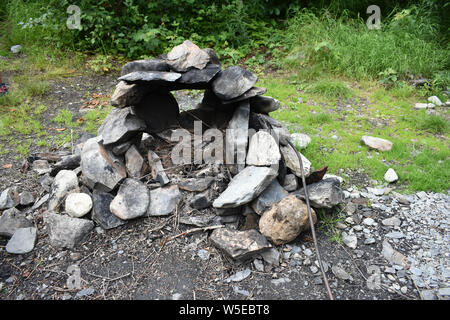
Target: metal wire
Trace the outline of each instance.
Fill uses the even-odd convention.
[[[303,188],[305,192],[305,197],[310,224],[311,231],[314,243],[316,253],[318,258],[319,264],[324,281],[325,285],[327,289],[330,300],[334,300],[324,269],[322,261],[320,255],[317,243],[315,232],[314,223],[312,217],[311,209],[309,201],[309,196],[307,188],[306,181],[304,174],[304,170],[303,163],[301,155],[297,149],[289,139],[286,139],[289,145],[294,149],[296,153],[300,163],[302,183],[303,183]]]

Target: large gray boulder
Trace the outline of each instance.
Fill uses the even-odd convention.
[[[193,68],[197,69],[201,69],[205,68],[210,61],[210,57],[209,53],[202,50],[196,45],[189,40],[185,40],[182,44],[174,47],[167,55],[167,62],[172,70],[179,72],[185,72]]]
[[[259,221],[259,229],[261,233],[273,243],[276,245],[281,245],[293,241],[301,232],[310,228],[310,224],[306,204],[294,195],[289,195],[270,208],[269,210],[264,213]],[[311,210],[314,224],[317,220],[314,210]]]
[[[163,216],[171,214],[176,208],[181,199],[181,194],[176,184],[171,186],[158,188],[150,191],[150,205],[148,206],[147,213],[148,216]]]
[[[264,167],[248,166],[233,178],[225,190],[213,203],[213,207],[218,208],[224,208],[237,207],[249,203],[262,193],[275,178],[277,176],[277,172],[268,167]]]
[[[212,89],[215,94],[219,99],[226,100],[230,100],[238,97],[243,94],[247,91],[251,89],[257,81],[257,77],[251,72],[238,66],[233,66],[221,71],[212,83]]]
[[[169,71],[169,67],[168,63],[164,59],[160,59],[156,58],[157,59],[141,60],[131,61],[123,66],[121,72],[121,76],[137,71]]]
[[[247,165],[260,166],[269,166],[278,164],[281,158],[279,147],[276,141],[268,132],[264,131],[259,131],[253,135],[250,140],[246,161]]]
[[[101,127],[98,131],[98,134],[102,136],[103,139],[102,144],[106,146],[123,142],[128,140],[134,136],[139,132],[146,130],[146,125],[144,121],[132,113],[130,108],[119,109],[115,108],[116,109],[112,109],[108,116],[103,123]]]
[[[218,248],[224,251],[232,258],[236,260],[245,260],[254,256],[254,255],[265,251],[272,247],[265,237],[260,234],[257,230],[253,229],[243,231],[233,230],[225,228],[221,228],[213,231],[210,237],[210,241]]]
[[[74,218],[64,215],[58,214],[48,211],[44,213],[44,222],[46,225],[50,243],[53,247],[62,249],[63,248],[73,249],[74,248],[84,241],[94,226],[93,222],[86,219]]]
[[[150,202],[150,194],[148,189],[146,185],[139,181],[131,178],[126,178],[123,182],[120,187],[116,196],[113,200],[110,205],[110,209],[113,214],[117,217],[123,220],[128,220],[136,218],[141,216],[145,214],[148,206]]]
[[[17,187],[12,187],[5,189],[0,195],[0,210],[3,210],[15,207],[19,204],[20,200],[18,189]]]
[[[116,188],[119,183],[126,177],[126,172],[115,166],[103,156],[100,150],[100,146],[98,142],[102,137],[95,137],[86,141],[83,147],[81,155],[81,168],[83,176],[83,180],[86,185],[91,188],[95,187],[104,191],[109,192]]]
[[[16,230],[11,238],[8,242],[5,249],[8,253],[15,254],[23,254],[28,253],[32,251],[35,245],[37,236],[37,232],[36,228],[32,227],[26,228],[20,228]]]
[[[317,208],[331,208],[344,201],[344,193],[340,187],[339,180],[330,178],[329,179],[325,179],[307,186],[308,190],[309,200],[312,207]],[[293,193],[299,197],[299,198],[304,199],[306,198],[304,188],[303,188]]]
[[[11,237],[17,229],[22,228],[32,227],[33,223],[27,219],[22,212],[15,208],[11,208],[4,211],[0,217],[0,236]]]

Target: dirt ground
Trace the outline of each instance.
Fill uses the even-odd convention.
[[[92,231],[88,239],[80,246],[73,250],[58,250],[51,247],[43,225],[42,210],[33,218],[38,230],[38,238],[34,251],[23,255],[12,255],[5,252],[6,238],[0,238],[0,300],[74,299],[79,300],[116,299],[139,300],[144,299],[247,300],[327,300],[328,296],[320,274],[311,270],[316,257],[310,231],[302,234],[293,243],[276,247],[282,254],[281,263],[278,267],[264,263],[264,271],[257,271],[252,260],[242,263],[235,263],[213,246],[208,239],[208,232],[196,233],[169,241],[163,241],[193,227],[176,223],[175,215],[167,217],[154,217],[137,219],[117,228],[103,232]],[[368,271],[368,265],[389,265],[381,255],[382,247],[381,242],[368,245],[360,244],[357,252],[333,240],[320,229],[321,220],[316,227],[321,258],[329,265],[340,265],[352,276],[353,280],[343,280],[336,277],[328,267],[327,274],[334,297],[339,300],[419,300],[419,294],[413,288],[405,294],[390,291],[385,288],[370,290],[367,285]],[[51,82],[51,93],[43,97],[43,103],[50,106],[43,116],[44,125],[51,126],[50,119],[54,117],[61,108],[68,109],[77,117],[83,117],[79,110],[86,98],[85,93],[111,94],[116,82],[116,75],[91,77],[76,77]],[[11,163],[13,168],[0,168],[0,191],[15,184],[22,190],[32,191],[38,198],[45,194],[39,183],[39,176],[31,170],[24,173],[19,172],[25,162],[16,159],[14,153],[1,156],[0,165]],[[67,288],[68,267],[75,264],[81,269],[81,288],[72,290]],[[312,250],[311,265],[304,263],[305,256],[297,262],[288,252],[300,247],[301,253],[308,249]],[[228,277],[247,268],[251,270],[250,276],[240,281],[227,281]],[[363,186],[369,182],[365,177],[355,173],[349,185]],[[200,249],[209,251],[209,258],[205,261],[197,254]],[[371,208],[375,220],[383,219],[383,212]],[[32,145],[29,153],[52,151]],[[359,201],[357,212],[362,212],[367,205]],[[9,74],[3,74],[4,81],[8,82]],[[82,134],[82,128],[75,128],[76,133]]]

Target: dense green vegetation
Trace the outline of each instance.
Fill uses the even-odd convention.
[[[449,13],[450,4],[444,0],[376,1],[381,10],[381,30],[370,30],[365,23],[370,14],[365,11],[374,1],[340,0],[299,0],[295,1],[257,0],[226,0],[222,1],[190,0],[127,0],[123,1],[101,0],[5,0],[0,2],[0,56],[14,57],[9,50],[11,45],[22,44],[24,54],[21,59],[0,60],[0,71],[13,71],[13,89],[8,96],[0,97],[0,150],[3,146],[1,139],[16,133],[27,135],[36,133],[38,146],[61,145],[70,139],[69,129],[49,137],[39,121],[47,107],[35,101],[48,93],[52,80],[86,72],[105,73],[118,68],[128,60],[153,57],[166,52],[187,38],[200,46],[214,48],[224,65],[237,64],[244,65],[260,76],[258,85],[268,88],[267,94],[280,100],[282,108],[270,114],[275,118],[284,121],[292,132],[304,132],[312,136],[312,142],[303,152],[317,168],[327,165],[331,173],[341,173],[340,169],[360,170],[380,182],[386,170],[393,166],[408,191],[423,190],[441,191],[450,188],[449,110],[442,107],[437,114],[428,115],[425,110],[415,110],[412,106],[417,102],[425,102],[430,95],[436,95],[444,101],[448,99],[444,94],[450,83]],[[109,107],[90,110],[79,124],[68,110],[61,110],[52,120],[56,125],[72,128],[79,125],[93,133],[109,111]],[[394,141],[393,151],[382,153],[371,151],[360,142],[361,135],[370,134]],[[81,29],[68,29],[66,22],[71,14],[66,10],[73,3],[81,8]],[[32,141],[28,138],[14,149],[24,157]],[[431,80],[424,86],[415,88],[408,81],[423,78]]]
[[[78,1],[56,0],[5,0],[0,5],[3,50],[16,43],[27,43],[26,52],[46,46],[58,51],[90,52],[105,55],[124,55],[129,59],[153,56],[163,53],[186,38],[203,47],[213,47],[222,58],[234,63],[245,57],[248,64],[258,65],[270,63],[277,66],[291,66],[302,72],[302,76],[311,78],[324,71],[342,74],[360,79],[368,77],[384,79],[393,76],[402,79],[421,75],[431,77],[435,85],[441,88],[448,84],[449,76],[448,34],[449,28],[449,4],[440,0],[422,0],[399,3],[381,0],[377,4],[382,11],[381,30],[369,30],[364,21],[370,16],[365,11],[372,1],[354,1],[350,0],[324,1],[229,0],[221,1],[176,0],[166,1],[127,0],[119,2],[108,0],[82,0]],[[66,11],[70,4],[77,4],[81,11],[81,29],[68,29],[66,23],[71,14]]]

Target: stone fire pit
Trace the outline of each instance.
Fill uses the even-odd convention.
[[[186,41],[157,59],[132,61],[124,66],[111,102],[114,107],[106,118],[95,137],[86,137],[76,145],[73,154],[62,156],[48,172],[54,177],[48,198],[38,204],[46,208],[44,218],[51,245],[58,248],[73,248],[80,245],[93,228],[112,229],[125,224],[131,220],[176,215],[179,223],[189,225],[197,231],[211,232],[210,242],[236,260],[247,259],[255,254],[267,252],[272,246],[290,242],[309,227],[299,162],[295,151],[287,142],[292,136],[283,124],[270,117],[269,113],[280,108],[279,100],[264,95],[266,88],[255,87],[258,77],[249,71],[237,66],[223,69],[213,49],[201,49],[190,41]],[[18,254],[31,251],[37,238],[32,226],[14,212],[15,203],[21,200],[15,189],[10,187],[0,195],[0,210],[5,210],[0,219],[0,234],[10,237],[14,242],[5,249]],[[315,208],[331,208],[344,200],[338,179],[322,179],[324,171],[312,173],[312,164],[302,155],[311,204]],[[204,90],[203,101],[194,109],[180,112],[179,106],[172,92],[187,89]],[[20,236],[28,242],[22,248],[16,244]],[[314,223],[318,219],[313,211]]]

